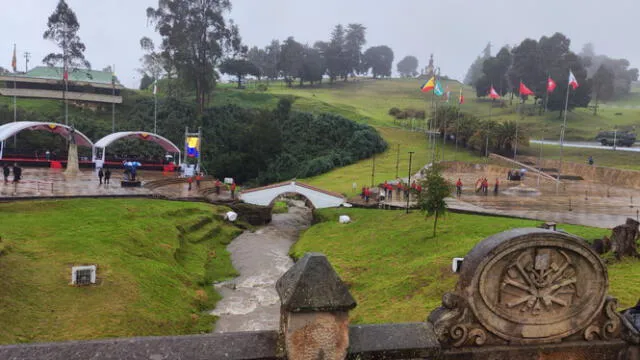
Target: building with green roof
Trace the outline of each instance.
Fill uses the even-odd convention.
[[[69,72],[67,88],[65,93],[65,83],[63,79],[63,68],[58,67],[38,66],[25,73],[10,73],[0,75],[0,82],[4,82],[6,87],[0,88],[0,95],[4,96],[33,98],[64,99],[75,101],[101,103],[122,103],[121,90],[124,88],[113,74],[109,72],[84,69],[75,69]]]

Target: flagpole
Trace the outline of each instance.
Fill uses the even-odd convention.
[[[115,65],[114,63],[112,70],[112,95],[114,99],[112,103],[112,133],[115,133]]]
[[[154,134],[157,134],[157,96],[156,94],[157,90],[157,86],[158,85],[154,84]],[[155,81],[157,82],[157,78]]]
[[[564,112],[563,123],[561,131],[560,144],[560,163],[556,185],[556,193],[558,189],[558,183],[559,183],[563,168],[563,148],[566,125],[568,106],[568,101],[570,89],[570,85],[571,84],[567,83],[567,91],[566,95]],[[570,73],[571,75],[571,68]]]
[[[547,83],[546,90],[545,100],[544,107],[544,112],[546,115],[548,105],[549,89],[549,83],[550,73],[548,73]]]
[[[521,93],[522,83],[523,85],[522,80],[520,80],[520,84],[518,94],[519,92],[519,97],[518,101],[519,107],[518,116],[516,116],[516,123],[515,136],[514,157],[514,161],[517,161],[517,157],[518,137],[518,118],[522,115],[522,111],[523,101]]]

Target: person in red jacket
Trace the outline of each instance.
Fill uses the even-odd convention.
[[[192,189],[193,177],[191,176],[187,178],[188,186],[188,191],[191,191]]]
[[[216,179],[215,183],[215,187],[216,195],[220,195],[220,193],[221,183],[219,179]]]
[[[459,198],[461,196],[463,183],[462,184],[461,178],[459,178],[456,183],[456,194]]]
[[[230,187],[231,197],[231,199],[234,199],[235,189],[236,191],[236,186],[235,182],[233,182]]]

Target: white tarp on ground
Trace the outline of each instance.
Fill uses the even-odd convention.
[[[339,222],[343,224],[346,224],[351,222],[351,220],[349,216],[347,215],[340,215],[339,218]]]
[[[238,214],[232,211],[230,211],[226,213],[224,219],[229,221],[233,222],[237,220]]]

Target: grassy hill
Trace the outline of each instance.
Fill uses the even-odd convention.
[[[521,227],[535,227],[539,221],[448,213],[444,219],[438,222],[438,237],[431,238],[432,220],[425,220],[424,214],[415,211],[407,215],[401,211],[393,211],[358,209],[323,209],[318,212],[320,222],[306,231],[290,251],[293,256],[300,257],[306,252],[322,252],[326,255],[341,277],[348,285],[359,305],[350,314],[351,320],[357,323],[414,322],[424,321],[430,312],[441,305],[442,294],[454,289],[458,277],[451,272],[451,258],[464,256],[480,241],[489,236],[509,229]],[[611,295],[618,298],[622,309],[636,304],[640,290],[640,282],[636,281],[640,271],[637,260],[626,260],[608,265]],[[610,230],[562,224],[558,226],[568,232],[590,240],[610,234]],[[349,224],[338,224],[338,215],[348,214],[353,221]]]
[[[58,201],[26,201],[0,204],[0,216],[3,220],[0,233],[0,343],[37,342],[131,336],[191,334],[211,331],[215,318],[204,311],[214,308],[219,296],[213,289],[211,282],[237,276],[225,247],[242,230],[222,222],[220,214],[225,208],[205,204],[131,199],[124,200],[83,199]],[[98,284],[86,287],[70,286],[71,266],[97,264]]]

